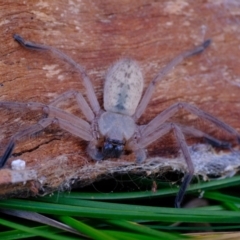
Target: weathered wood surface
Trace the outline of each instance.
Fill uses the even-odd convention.
[[[203,54],[191,58],[179,66],[158,85],[151,103],[139,123],[146,123],[164,109],[177,101],[185,101],[194,104],[218,117],[235,128],[240,132],[240,104],[239,100],[240,90],[240,4],[235,1],[205,1],[201,0],[193,1],[182,0],[172,1],[167,0],[163,1],[136,0],[132,1],[76,1],[36,1],[0,1],[0,34],[1,38],[0,57],[0,100],[25,102],[32,101],[47,103],[63,92],[73,88],[85,94],[80,76],[68,65],[46,54],[26,50],[21,47],[13,40],[12,35],[16,33],[20,34],[26,39],[58,48],[84,66],[95,88],[99,100],[102,105],[103,84],[106,70],[115,61],[124,57],[130,57],[137,60],[141,66],[145,77],[145,87],[164,65],[183,50],[189,49],[199,44],[208,38],[212,38],[212,44]],[[81,168],[94,164],[85,153],[86,143],[60,130],[55,126],[48,129],[35,138],[26,139],[18,144],[14,152],[16,157],[26,160],[28,169],[35,169],[39,177],[52,188],[56,188],[64,182],[69,183],[71,178],[76,178],[81,172]],[[37,113],[28,113],[21,111],[15,113],[0,109],[0,149],[2,153],[11,135],[20,129],[33,123],[42,117]],[[222,139],[232,139],[213,126],[208,127],[192,115],[182,112],[172,119],[185,124],[200,127],[204,130]],[[159,156],[163,153],[167,154],[168,148],[167,143],[171,144],[171,138],[162,145],[159,142],[151,146],[150,155]],[[19,185],[14,188],[2,187],[0,194],[29,189],[35,189],[31,183],[25,186]],[[76,105],[62,105],[67,110],[77,114]],[[105,171],[92,174],[92,179],[97,178]],[[134,155],[129,155],[124,160],[134,161]]]

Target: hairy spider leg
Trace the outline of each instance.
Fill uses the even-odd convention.
[[[198,116],[213,123],[220,128],[231,134],[237,138],[238,142],[240,142],[240,135],[235,129],[208,113],[188,103],[181,102],[172,105],[166,109],[158,115],[146,125],[141,127],[141,136],[136,142],[132,141],[132,146],[136,153],[137,158],[140,162],[146,159],[146,155],[143,150],[143,149],[167,133],[173,128],[176,138],[181,149],[184,157],[188,166],[189,172],[185,176],[183,182],[176,199],[175,205],[179,207],[186,189],[192,178],[194,172],[194,168],[192,162],[183,133],[190,134],[196,137],[203,137],[216,146],[227,148],[232,146],[228,143],[222,142],[214,138],[203,132],[192,127],[183,126],[171,123],[164,123],[169,119],[178,111],[183,108],[189,112]]]
[[[58,124],[60,128],[61,128],[74,135],[86,141],[92,141],[93,137],[90,130],[91,128],[90,124],[82,119],[53,106],[35,102],[29,103],[7,102],[0,102],[0,108],[2,107],[11,109],[15,109],[20,110],[18,109],[38,110],[42,111],[48,115],[48,117],[41,120],[36,124],[25,129],[14,135],[11,139],[0,161],[0,167],[3,167],[6,162],[10,156],[14,148],[16,141],[25,136],[31,135],[42,130],[48,126],[52,123]]]
[[[81,110],[84,115],[89,122],[92,122],[95,117],[93,112],[92,110],[85,99],[81,93],[74,90],[70,90],[65,92],[60,95],[49,104],[48,105],[52,106],[56,106],[61,102],[73,97],[75,97],[75,98],[77,102],[78,106]]]
[[[224,122],[215,117],[208,113],[190,104],[183,102],[178,102],[169,107],[163,111],[152,120],[148,123],[142,131],[142,136],[146,136],[154,132],[161,124],[165,122],[170,118],[178,111],[181,109],[184,109],[189,112],[203,119],[207,120],[211,122],[220,128],[231,134],[236,137],[237,141],[240,143],[240,135],[235,129]]]
[[[77,63],[71,58],[59,50],[55,48],[49,46],[37,44],[27,41],[19,35],[18,34],[14,34],[13,38],[20,44],[24,47],[31,50],[44,51],[48,51],[54,54],[61,59],[64,60],[71,65],[76,68],[76,69],[81,75],[83,79],[83,82],[85,86],[87,92],[87,96],[90,104],[93,110],[96,115],[98,114],[100,110],[100,106],[98,101],[92,84],[84,69],[81,65]]]
[[[187,58],[201,53],[210,45],[211,41],[212,40],[208,39],[200,45],[191,50],[186,51],[182,53],[176,57],[163,68],[150,83],[147,88],[139,104],[133,117],[134,117],[135,121],[139,119],[144,112],[151,99],[157,83],[175,67]]]
[[[194,168],[185,138],[182,132],[180,127],[176,124],[172,123],[163,123],[158,129],[150,135],[146,136],[142,136],[142,138],[136,143],[138,144],[133,145],[136,149],[135,151],[137,156],[139,157],[138,161],[143,161],[142,157],[145,157],[145,154],[141,156],[140,155],[142,150],[150,144],[163,136],[173,130],[175,137],[180,148],[183,154],[185,161],[187,165],[188,172],[185,174],[183,182],[177,195],[175,199],[175,206],[179,208],[187,188],[193,177],[194,172]]]
[[[25,136],[29,136],[33,134],[42,130],[48,126],[52,123],[52,119],[47,118],[39,121],[38,123],[31,126],[25,129],[24,129],[13,136],[8,144],[6,149],[3,155],[0,160],[0,168],[2,168],[5,164],[11,155],[13,151],[16,144],[16,141]]]
[[[231,149],[231,143],[225,141],[221,141],[193,127],[186,126],[178,124],[177,124],[181,129],[184,134],[189,135],[200,138],[204,138],[206,142],[210,144],[211,146],[221,148]]]
[[[186,141],[184,136],[180,128],[175,124],[171,124],[173,128],[174,134],[176,138],[178,144],[182,152],[185,159],[187,165],[188,171],[189,172],[185,173],[184,179],[181,185],[178,193],[175,199],[175,207],[180,208],[181,203],[185,194],[186,190],[192,179],[194,174],[194,166],[190,155]]]

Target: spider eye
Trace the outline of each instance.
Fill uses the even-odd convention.
[[[111,139],[106,139],[106,140],[103,147],[102,152],[104,159],[109,158],[119,158],[120,156],[123,152],[124,146],[124,142],[122,141]]]
[[[122,143],[121,145],[119,145],[115,146],[115,157],[118,158],[120,157],[123,152],[124,146]]]

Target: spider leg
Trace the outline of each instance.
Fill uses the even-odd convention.
[[[23,130],[12,136],[10,142],[9,142],[5,151],[3,155],[0,160],[0,168],[2,168],[4,166],[8,159],[11,155],[14,149],[16,142],[16,141],[25,136],[29,136],[33,134],[42,130],[48,126],[52,123],[52,119],[47,118],[40,120],[38,123]]]
[[[172,129],[172,125],[169,123],[163,123],[162,125],[158,127],[155,131],[148,135],[143,132],[141,138],[139,138],[138,143],[138,144],[141,148],[145,148],[146,147],[152,143],[166,134]]]
[[[48,117],[41,120],[36,124],[28,128],[21,131],[13,136],[10,141],[3,156],[0,161],[0,169],[5,164],[7,160],[10,156],[14,148],[16,141],[25,136],[31,135],[42,130],[48,126],[52,123],[58,123],[59,127],[78,137],[87,141],[92,141],[93,137],[91,133],[91,127],[89,123],[73,115],[62,110],[52,106],[48,106],[40,103],[28,103],[6,102],[0,102],[0,107],[15,109],[42,110],[43,112],[48,114]]]
[[[94,118],[94,114],[92,110],[85,99],[82,94],[74,90],[70,90],[60,95],[54,100],[49,104],[47,105],[56,106],[61,102],[66,100],[70,98],[75,97],[78,105],[84,115],[89,122],[92,122]]]
[[[233,128],[227,124],[217,118],[206,112],[190,104],[182,102],[180,102],[174,104],[163,111],[152,120],[148,123],[142,131],[142,136],[147,136],[156,131],[159,127],[160,126],[175,114],[178,110],[183,109],[199,117],[207,120],[213,123],[220,128],[231,134],[237,138],[238,142],[240,142],[240,134]]]
[[[169,132],[172,128],[172,124],[168,123],[164,123],[159,126],[160,127],[153,129],[155,130],[150,133],[142,132],[142,136],[138,139],[137,144],[133,142],[128,143],[133,145],[130,147],[136,152],[138,150],[137,155],[141,153],[143,149]],[[185,126],[177,124],[173,124],[176,126],[177,125],[181,130],[184,134],[193,135],[191,136],[197,137],[201,137],[205,139],[211,144],[214,146],[224,148],[230,148],[231,144],[227,142],[220,141],[217,139],[199,130],[192,127]],[[140,157],[138,162],[142,162],[146,157]],[[143,152],[142,155],[143,156]]]
[[[209,121],[213,123],[217,126],[228,132],[236,137],[240,143],[240,135],[235,129],[208,113],[188,103],[181,102],[174,104],[162,112],[146,125],[144,126],[140,126],[139,129],[141,136],[137,140],[132,140],[129,144],[130,146],[136,154],[138,163],[145,160],[146,156],[143,152],[143,149],[153,142],[167,133],[172,129],[173,129],[175,135],[178,143],[182,151],[188,167],[189,172],[185,176],[175,202],[175,206],[179,207],[182,200],[185,192],[193,176],[194,170],[193,164],[190,155],[183,133],[189,134],[193,135],[197,137],[204,137],[212,143],[218,146],[225,147],[230,147],[229,143],[222,142],[216,139],[201,131],[191,127],[179,126],[175,124],[165,123],[170,118],[179,110],[183,108],[189,112]]]
[[[175,67],[187,58],[201,53],[210,45],[211,41],[210,39],[204,42],[200,45],[191,50],[186,51],[182,53],[176,57],[163,68],[150,83],[143,96],[138,106],[134,115],[133,116],[135,120],[139,119],[145,110],[150,101],[154,91],[156,84]]]
[[[231,144],[229,142],[221,141],[199,130],[194,128],[195,127],[190,127],[177,124],[181,129],[184,134],[191,135],[195,137],[203,138],[210,144],[215,147],[226,148],[231,148]]]
[[[181,206],[182,201],[188,186],[190,185],[188,184],[190,184],[193,177],[194,176],[189,173],[185,173],[185,177],[184,175],[183,181],[181,185],[177,195],[175,199],[175,204],[174,204],[176,208],[180,208]]]
[[[50,105],[46,105],[41,103],[33,102],[26,103],[12,102],[0,102],[0,107],[5,108],[13,109],[18,111],[22,109],[30,110],[35,111],[37,110],[42,111],[48,115],[48,117],[53,118],[61,119],[66,121],[70,123],[75,126],[78,126],[79,129],[81,129],[85,132],[91,131],[90,130],[90,124],[84,120],[75,116],[72,114]]]
[[[164,123],[155,131],[151,134],[146,136],[147,135],[142,135],[142,136],[135,144],[134,142],[130,143],[136,155],[138,163],[144,160],[145,160],[146,155],[144,155],[143,150],[144,148],[163,136],[172,130],[173,130],[175,136],[178,144],[182,152],[187,165],[188,171],[188,173],[186,173],[182,184],[175,200],[175,206],[179,208],[182,201],[182,200],[188,186],[192,179],[194,172],[194,168],[185,138],[180,127],[177,125],[173,123]]]
[[[14,34],[13,38],[20,44],[25,48],[32,50],[43,51],[48,51],[52,53],[61,59],[65,61],[71,65],[76,68],[76,69],[81,75],[82,76],[84,85],[87,91],[87,96],[91,106],[95,114],[98,114],[100,110],[100,106],[95,93],[91,82],[84,69],[81,65],[77,63],[71,58],[59,50],[49,46],[37,44],[27,41],[17,34]]]
[[[92,141],[93,139],[93,138],[90,131],[90,125],[88,129],[84,129],[78,126],[78,125],[71,122],[63,119],[59,117],[57,117],[53,119],[52,123],[58,124],[60,128],[65,130],[73,135],[77,136],[86,141]]]
[[[150,135],[145,135],[141,134],[141,138],[140,136],[136,141],[136,139],[132,139],[128,144],[128,148],[133,150],[136,156],[136,162],[139,163],[143,162],[146,158],[146,153],[144,149],[153,142],[160,138],[172,130],[172,125],[169,123],[164,123],[155,131]]]
[[[188,173],[185,174],[184,179],[182,183],[178,193],[175,199],[175,207],[179,208],[185,194],[186,190],[192,179],[193,178],[194,170],[193,162],[192,161],[185,138],[182,132],[180,126],[179,128],[176,124],[172,124],[173,130],[177,141],[179,146],[182,151],[184,157],[188,168]]]

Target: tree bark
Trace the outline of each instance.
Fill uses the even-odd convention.
[[[36,1],[6,1],[0,1],[0,31],[1,37],[0,60],[0,101],[34,102],[48,103],[67,90],[74,89],[85,94],[81,76],[70,66],[48,54],[23,49],[11,36],[16,33],[31,41],[52,46],[62,51],[70,56],[84,67],[93,84],[101,106],[103,106],[103,87],[106,70],[117,60],[126,57],[132,58],[138,61],[142,69],[145,79],[145,89],[153,78],[170,60],[183,51],[198,45],[208,38],[212,39],[212,44],[206,51],[185,61],[177,67],[157,85],[151,103],[138,123],[145,124],[163,110],[175,102],[182,101],[191,103],[221,119],[236,129],[240,132],[240,105],[239,101],[240,87],[240,46],[239,42],[240,22],[240,4],[233,1],[196,0],[158,1],[151,0],[113,1],[89,1],[85,0],[79,1],[48,0]],[[66,183],[70,184],[70,179],[80,179],[81,186],[99,179],[104,172],[103,167],[97,171],[93,162],[86,153],[87,143],[60,130],[57,126],[51,126],[38,136],[25,139],[18,143],[14,151],[14,155],[9,161],[6,167],[10,166],[11,160],[18,158],[24,159],[27,163],[27,170],[36,172],[37,177],[33,177],[33,181],[25,185],[15,185],[11,188],[5,186],[12,180],[0,180],[4,186],[0,192],[0,195],[27,192],[37,193],[41,185],[48,185],[50,189],[55,189]],[[0,132],[1,152],[2,154],[11,136],[21,129],[35,123],[41,118],[41,114],[37,112],[26,112],[20,109],[14,112],[0,109]],[[199,128],[220,139],[230,141],[234,144],[233,138],[216,127],[208,124],[185,112],[181,112],[174,117],[173,121]],[[161,145],[159,141],[150,146],[149,156],[172,155],[167,151],[175,146],[170,135]],[[62,104],[62,108],[75,114],[81,116],[74,101],[70,100],[67,104]],[[97,172],[91,174],[89,181],[81,179],[82,170],[92,165]],[[134,164],[134,155],[128,155],[119,160],[112,160],[114,166],[125,161]],[[111,168],[111,160],[106,166],[105,170]],[[193,144],[200,140],[188,140]]]

